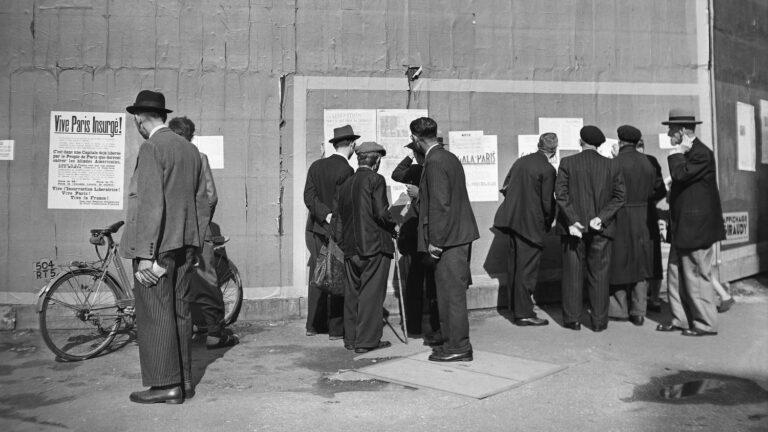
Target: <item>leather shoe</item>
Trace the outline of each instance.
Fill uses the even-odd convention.
[[[732,296],[730,299],[721,302],[721,304],[717,307],[717,311],[720,313],[724,313],[728,311],[735,302],[735,301]]]
[[[307,330],[306,332],[306,336],[316,336],[318,333],[316,331],[312,330]]]
[[[577,331],[581,330],[581,324],[578,322],[572,322],[568,323],[564,323],[564,327],[569,329]]]
[[[132,402],[146,404],[159,403],[178,404],[182,404],[184,400],[183,391],[181,385],[177,385],[168,388],[150,387],[150,389],[131,393],[129,398]]]
[[[366,353],[377,349],[386,348],[391,346],[391,342],[387,341],[380,341],[378,345],[374,347],[358,347],[354,349],[354,352],[360,354]]]
[[[194,387],[191,382],[184,382],[184,392],[183,390],[184,395],[184,399],[192,399],[195,395],[195,391]]]
[[[206,340],[206,348],[209,350],[230,347],[239,344],[239,339],[236,335],[222,334],[218,337],[209,335]]]
[[[473,361],[473,352],[470,348],[470,350],[462,353],[447,353],[442,350],[435,350],[428,358],[428,360],[436,362],[444,362]]]
[[[354,345],[350,344],[345,344],[344,347],[345,349],[350,350],[355,350]]]
[[[693,328],[694,329],[685,329],[682,331],[682,335],[685,336],[690,336],[694,337],[707,336],[717,335],[717,332],[711,332],[697,329]]]
[[[514,320],[514,324],[518,326],[545,326],[549,324],[548,320],[536,317],[532,317],[530,318],[522,318]]]
[[[593,327],[593,331],[596,332],[601,332],[607,329],[607,323],[603,323],[599,324],[594,324]]]
[[[644,316],[638,315],[633,315],[630,317],[630,321],[636,326],[643,326],[644,322]]]
[[[656,331],[665,332],[669,332],[683,330],[686,330],[682,328],[671,324],[660,324],[656,327]]]

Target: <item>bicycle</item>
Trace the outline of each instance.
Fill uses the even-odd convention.
[[[60,360],[77,361],[92,358],[103,352],[115,338],[121,328],[130,329],[135,325],[135,302],[131,288],[134,281],[127,274],[117,251],[119,243],[112,238],[125,222],[120,221],[102,229],[91,229],[89,242],[94,245],[98,260],[90,262],[84,261],[74,261],[61,267],[66,269],[42,288],[39,294],[37,309],[41,334],[46,345]],[[223,251],[222,245],[229,240],[220,236],[214,239],[218,286],[222,291],[225,302],[225,326],[236,321],[243,298],[242,283],[237,268]],[[106,245],[106,252],[103,257],[99,248]],[[116,270],[117,277],[110,270],[113,266]]]

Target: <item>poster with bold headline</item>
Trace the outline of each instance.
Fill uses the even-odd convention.
[[[482,131],[449,131],[450,151],[458,157],[464,167],[467,189],[470,201],[477,202],[497,202],[499,197],[497,143],[497,135],[484,135]]]
[[[722,245],[729,244],[740,243],[749,241],[749,216],[748,212],[731,212],[727,213],[723,213],[725,231],[726,233],[726,239],[721,242]]]
[[[105,209],[118,210],[123,208],[123,190],[125,147],[125,113],[72,112],[54,111],[51,115],[49,153],[48,188],[48,209]]]

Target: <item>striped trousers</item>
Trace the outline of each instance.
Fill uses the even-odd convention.
[[[156,261],[168,272],[153,286],[145,287],[135,279],[135,274],[138,268],[138,259],[133,261],[134,276],[134,290],[140,363],[143,385],[151,387],[180,384],[184,381],[191,381],[191,346],[192,324],[189,304],[186,298],[189,286],[188,274],[195,254],[195,248],[189,247],[161,253]]]
[[[580,322],[583,300],[583,287],[585,279],[591,307],[592,325],[606,324],[608,319],[609,289],[609,271],[612,240],[600,235],[585,234],[582,239],[572,236],[561,236],[563,259],[562,290],[563,320],[565,324],[576,322]]]

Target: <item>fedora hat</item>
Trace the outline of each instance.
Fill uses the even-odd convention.
[[[146,111],[151,111],[165,113],[170,113],[173,111],[165,108],[165,98],[162,93],[149,90],[143,90],[139,92],[133,105],[126,108],[127,112],[131,114],[134,114]]]
[[[694,113],[690,110],[677,108],[669,110],[669,117],[668,121],[663,121],[662,124],[664,125],[677,124],[701,124],[703,121],[697,121]]]
[[[343,140],[353,141],[361,137],[358,135],[354,134],[353,128],[349,124],[341,127],[334,129],[334,137],[328,141],[330,143],[334,143]]]

